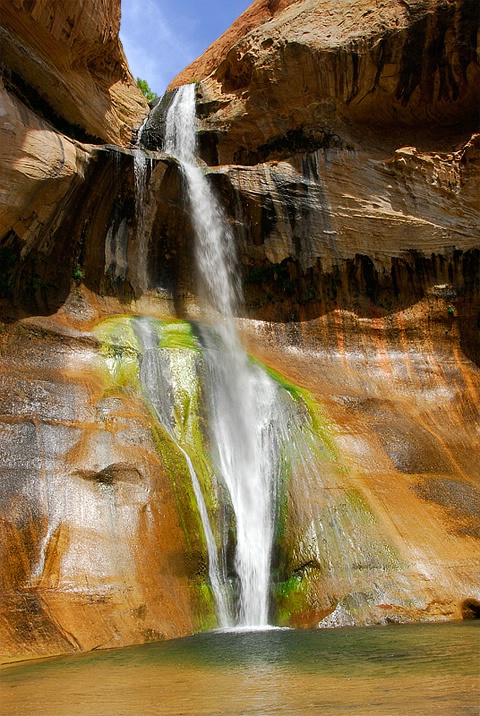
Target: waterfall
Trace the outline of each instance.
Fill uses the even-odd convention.
[[[169,108],[166,119],[165,144],[165,151],[180,162],[187,185],[195,237],[195,259],[198,270],[199,286],[203,298],[224,318],[232,319],[241,298],[240,284],[236,267],[236,253],[233,235],[225,219],[223,210],[211,188],[206,177],[197,163],[196,152],[196,120],[195,85],[191,84],[179,88]],[[231,340],[236,341],[236,332],[233,328],[231,332]]]
[[[228,490],[235,517],[236,529],[236,544],[235,565],[240,584],[240,598],[236,624],[243,626],[264,626],[268,624],[268,612],[271,552],[275,522],[275,490],[280,450],[278,446],[277,389],[268,375],[250,365],[245,354],[235,351],[224,341],[219,333],[203,329],[201,333],[206,365],[206,390],[209,403],[209,424],[212,435],[212,450],[214,463]]]
[[[148,287],[147,259],[148,249],[148,242],[149,236],[146,229],[145,208],[147,192],[148,158],[141,146],[141,139],[146,119],[138,131],[136,146],[132,148],[133,158],[135,196],[136,243],[136,269],[137,275],[141,288],[145,291]]]
[[[240,626],[264,626],[268,624],[270,568],[275,519],[275,464],[277,460],[271,435],[271,423],[275,391],[267,376],[254,368],[241,346],[234,319],[242,297],[233,236],[220,205],[196,159],[196,123],[195,84],[180,87],[169,108],[166,120],[165,151],[179,161],[186,183],[195,238],[195,258],[198,276],[199,292],[204,308],[215,314],[213,328],[200,330],[206,357],[212,452],[218,477],[227,489],[235,517],[236,533],[235,568],[240,585],[239,603],[234,623]]]

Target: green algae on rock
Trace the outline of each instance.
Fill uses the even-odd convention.
[[[348,483],[348,471],[341,463],[335,443],[335,426],[324,416],[321,407],[307,391],[298,387],[275,371],[252,359],[252,370],[264,372],[273,383],[277,402],[273,427],[279,470],[276,485],[277,523],[274,550],[274,586],[271,596],[275,622],[292,625],[318,622],[352,591],[366,590],[368,581],[375,575],[390,575],[400,568],[395,549],[379,536],[377,521],[360,491]],[[221,476],[216,468],[207,426],[208,416],[205,402],[206,356],[195,325],[185,321],[165,321],[133,315],[109,318],[98,325],[94,331],[101,341],[100,353],[111,389],[114,384],[143,401],[150,413],[152,434],[173,488],[186,541],[193,558],[199,560],[195,571],[198,588],[203,595],[202,622],[212,624],[214,595],[208,563],[215,559],[220,588],[228,592],[235,577],[229,556],[236,530]],[[159,361],[155,370],[164,370],[163,377],[156,372],[154,384],[148,385],[142,375],[151,350]],[[139,326],[147,320],[153,337],[149,348],[142,340]],[[205,530],[207,518],[215,543],[209,546]],[[201,489],[201,498],[192,485],[192,466]],[[379,582],[376,602],[384,594]],[[336,585],[334,595],[329,590],[332,582]]]

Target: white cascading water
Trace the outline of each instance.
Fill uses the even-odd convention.
[[[138,131],[137,141],[135,146],[132,151],[133,155],[134,180],[135,192],[135,212],[137,240],[136,242],[137,252],[136,261],[137,277],[143,290],[148,288],[147,262],[148,246],[148,241],[149,237],[146,230],[145,211],[147,192],[148,158],[141,146],[141,140],[143,131],[147,121],[146,119]]]
[[[270,569],[275,517],[275,466],[278,460],[272,435],[272,417],[274,413],[275,389],[268,376],[251,365],[241,346],[234,319],[241,297],[234,240],[219,203],[197,161],[196,152],[196,119],[195,84],[180,87],[170,105],[166,120],[165,151],[178,160],[186,181],[195,236],[195,253],[200,295],[216,315],[213,327],[202,332],[207,369],[208,393],[212,450],[217,471],[227,487],[235,515],[236,533],[235,567],[240,585],[239,606],[232,624],[240,626],[268,626]]]
[[[216,542],[209,520],[207,507],[202,492],[199,480],[192,461],[188,453],[181,444],[175,433],[174,404],[175,404],[174,385],[172,378],[169,356],[163,351],[158,351],[158,337],[152,321],[146,317],[136,321],[135,328],[143,348],[140,377],[144,390],[159,420],[184,457],[189,471],[207,546],[209,576],[216,603],[217,618],[221,626],[227,626],[230,620],[227,597],[225,593],[225,579],[220,564]]]

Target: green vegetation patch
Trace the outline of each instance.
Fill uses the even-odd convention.
[[[131,316],[115,316],[102,322],[95,328],[94,332],[100,343],[100,354],[103,359],[101,366],[103,378],[109,389],[113,387],[127,388],[135,392],[140,391],[139,370],[139,357],[141,353],[141,348],[131,324]]]
[[[180,349],[185,349],[200,352],[200,345],[193,331],[190,323],[183,321],[175,321],[171,322],[161,322],[160,326],[159,345],[160,348]]]
[[[198,611],[197,615],[200,631],[209,631],[215,629],[218,625],[215,613],[215,602],[212,589],[209,583],[204,581],[199,583],[196,588],[196,596],[198,607]]]
[[[292,615],[298,614],[304,612],[309,609],[308,586],[308,581],[299,574],[295,574],[283,582],[279,582],[275,585],[274,596],[276,607],[276,623],[280,626],[290,626]]]
[[[157,94],[151,90],[146,80],[136,77],[136,83],[139,88],[147,100],[150,102],[158,98]]]

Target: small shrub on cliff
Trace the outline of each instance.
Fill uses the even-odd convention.
[[[137,77],[136,81],[137,85],[142,92],[146,99],[150,102],[158,98],[158,95],[151,90],[146,80],[140,79],[142,78]]]
[[[71,276],[75,281],[79,281],[83,280],[84,276],[84,273],[82,269],[79,265],[80,264],[74,264],[72,268]]]

